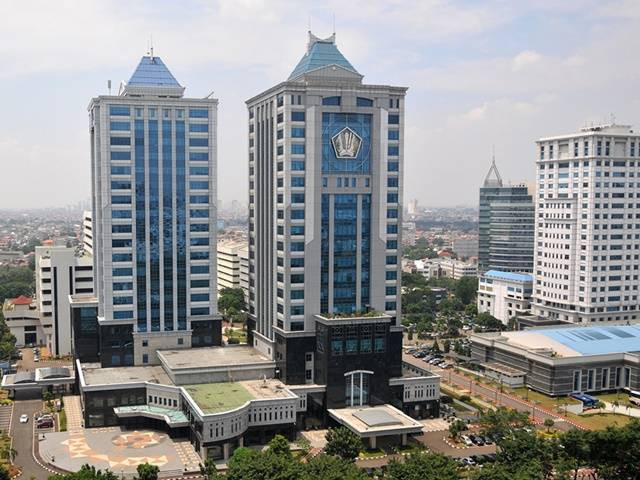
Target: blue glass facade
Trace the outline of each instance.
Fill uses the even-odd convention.
[[[159,156],[158,145],[158,120],[149,120],[148,125],[149,147],[149,165],[148,169],[149,185],[149,253],[150,275],[150,307],[151,331],[160,331],[160,253],[161,247],[159,239],[159,215],[160,211],[159,198],[159,169],[158,160]]]
[[[136,254],[136,295],[137,317],[137,332],[147,332],[147,304],[146,287],[147,283],[146,266],[146,229],[145,200],[145,141],[144,120],[135,120],[135,192],[136,202],[135,206],[136,228],[135,238]]]
[[[177,330],[187,330],[187,244],[186,237],[187,233],[186,186],[186,165],[185,167],[186,153],[185,121],[176,121],[176,225],[177,287],[176,291],[177,305]],[[193,114],[199,117],[206,115],[200,110],[190,110],[190,116]]]
[[[369,173],[371,169],[370,153],[371,147],[371,130],[372,116],[369,114],[339,113],[325,112],[322,115],[322,173],[337,173],[341,172],[358,173]],[[343,158],[337,158],[331,139],[342,130],[347,127],[354,131],[363,141],[355,159]]]
[[[172,140],[172,128],[171,121],[164,120],[162,127],[162,152],[163,164],[162,168],[163,198],[162,208],[163,222],[163,276],[164,298],[164,330],[174,330],[173,271],[173,191],[173,178],[172,167],[173,163]]]
[[[370,292],[370,247],[371,225],[371,194],[322,194],[321,241],[321,311],[325,313],[353,313],[369,304]],[[357,303],[358,249],[360,249],[360,308]],[[333,292],[333,309],[329,312],[329,298],[330,286]],[[330,258],[330,249],[331,233],[333,233],[333,259]],[[358,245],[358,225],[360,225],[361,241]],[[331,215],[331,201],[333,201],[333,219]],[[330,277],[330,263],[333,268],[333,273]],[[360,215],[358,215],[358,206],[360,202]]]

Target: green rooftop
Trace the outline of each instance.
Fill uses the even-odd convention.
[[[150,405],[138,405],[136,406],[123,406],[114,408],[114,412],[119,416],[129,416],[136,414],[153,418],[157,418],[159,416],[165,417],[170,425],[185,423],[189,424],[186,416],[182,411]]]
[[[240,383],[232,382],[225,382],[223,383],[217,383],[190,385],[183,386],[188,393],[202,411],[206,414],[214,414],[235,409],[243,405],[248,401],[254,398],[252,394]]]

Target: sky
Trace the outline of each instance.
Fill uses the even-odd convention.
[[[35,1],[5,2],[0,22],[0,209],[63,206],[90,198],[90,160],[87,107],[92,97],[107,93],[107,80],[112,80],[114,92],[121,81],[128,80],[152,38],[154,50],[186,89],[186,96],[203,97],[213,92],[219,100],[218,197],[224,202],[247,199],[247,114],[244,101],[286,79],[304,53],[308,27],[321,38],[332,34],[334,14],[338,48],[364,77],[365,83],[407,86],[405,134],[405,202],[415,197],[423,207],[477,206],[478,188],[490,166],[493,148],[502,178],[514,182],[534,179],[535,139],[572,132],[586,125],[612,122],[640,126],[640,0],[386,0],[271,0]]]

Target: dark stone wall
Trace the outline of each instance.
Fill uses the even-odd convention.
[[[275,332],[275,356],[276,362],[282,381],[288,384],[304,384],[306,380],[305,373],[305,354],[308,352],[314,353],[315,349],[315,337],[302,337],[286,338]]]

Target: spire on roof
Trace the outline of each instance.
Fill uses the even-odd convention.
[[[307,52],[299,62],[287,80],[292,80],[310,72],[316,70],[329,66],[336,66],[349,71],[357,75],[361,75],[357,71],[341,53],[335,44],[335,32],[327,38],[323,39],[319,38],[309,31],[308,34]]]
[[[489,170],[484,180],[484,187],[503,187],[503,182],[501,176],[497,168],[495,161],[495,153],[492,156],[492,162]],[[493,178],[491,177],[493,173]]]

